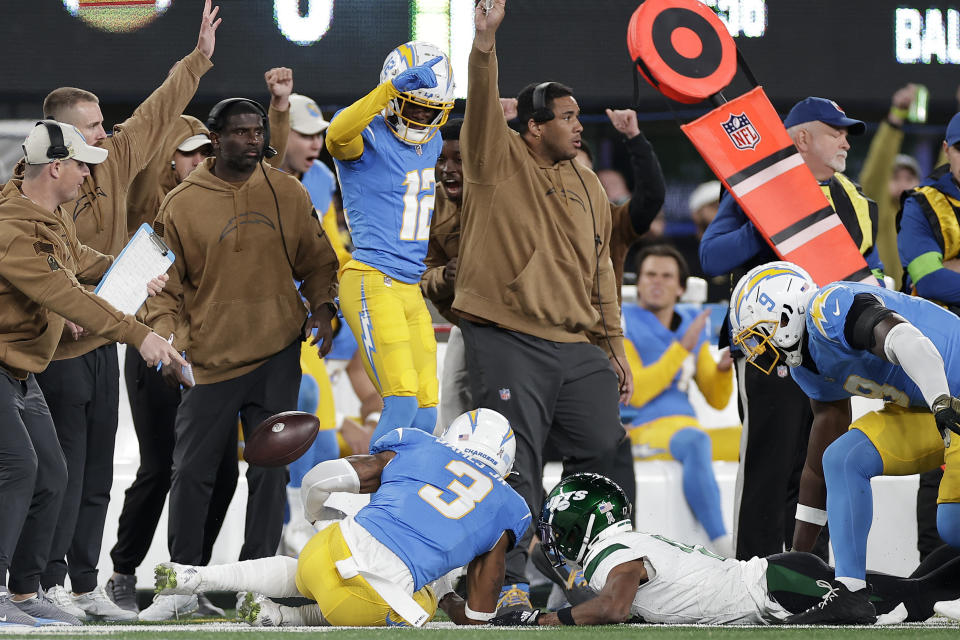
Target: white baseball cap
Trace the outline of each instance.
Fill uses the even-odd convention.
[[[696,211],[705,205],[718,202],[721,194],[721,182],[714,180],[699,184],[691,194],[688,201],[688,208],[691,213]]]
[[[25,140],[22,146],[27,164],[37,165],[46,164],[59,160],[71,158],[89,164],[98,164],[104,162],[108,155],[108,150],[88,145],[79,130],[72,125],[49,120],[44,120],[37,123]]]
[[[329,126],[329,122],[325,120],[320,109],[314,100],[308,97],[295,93],[290,95],[290,129],[304,135],[313,135],[322,132]]]
[[[205,145],[212,145],[210,138],[205,134],[200,134],[192,135],[184,140],[178,145],[177,150],[186,153],[194,151]]]

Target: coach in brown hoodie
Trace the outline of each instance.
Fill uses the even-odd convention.
[[[196,515],[207,513],[215,471],[210,460],[219,460],[235,431],[238,412],[246,435],[262,420],[278,412],[296,409],[300,374],[299,357],[302,332],[317,328],[321,357],[330,349],[338,259],[321,227],[306,190],[297,179],[264,163],[264,122],[256,105],[239,97],[214,107],[220,114],[210,126],[214,153],[164,199],[155,227],[178,257],[171,274],[170,286],[148,306],[147,321],[164,335],[175,333],[175,343],[185,349],[193,365],[197,385],[185,391],[177,414],[169,524],[171,560],[178,563],[198,564],[201,558],[204,521]],[[285,499],[285,469],[249,467],[247,477],[250,494],[247,510],[246,537],[241,560],[274,555],[279,543]],[[159,596],[150,609],[168,607],[167,601],[177,596]],[[184,319],[182,327],[177,318],[181,308]],[[302,281],[298,293],[294,280]]]
[[[579,109],[570,89],[556,82],[529,86],[517,96],[522,135],[507,127],[499,99],[495,32],[504,18],[505,0],[496,0],[491,10],[475,9],[476,34],[469,62],[469,87],[465,118],[460,137],[465,185],[461,240],[453,309],[459,313],[476,405],[495,409],[509,419],[517,437],[516,474],[508,480],[537,514],[542,496],[542,450],[548,436],[565,460],[565,471],[608,471],[615,448],[625,435],[618,414],[618,396],[630,397],[632,385],[623,350],[615,280],[609,253],[611,222],[609,203],[594,173],[580,169],[573,163],[580,137]],[[499,607],[530,605],[524,591],[527,539],[508,554],[504,592]],[[544,104],[533,108],[535,87]]]
[[[5,581],[8,568],[14,605],[25,614],[78,624],[77,620],[37,595],[41,572],[46,566],[63,493],[67,485],[67,469],[48,409],[34,376],[47,368],[67,318],[93,332],[140,349],[148,363],[179,357],[165,341],[142,324],[81,287],[80,282],[95,283],[113,260],[77,242],[72,223],[59,206],[75,198],[80,185],[89,172],[88,164],[102,163],[108,151],[88,146],[74,126],[44,120],[35,127],[24,143],[26,165],[23,180],[11,180],[0,195],[0,422],[3,426],[0,448],[3,471],[0,475],[0,578]],[[0,617],[9,622],[17,614],[8,601],[0,602]]]
[[[113,475],[113,453],[118,420],[119,370],[116,346],[92,335],[76,339],[65,333],[49,368],[37,378],[54,419],[71,477],[83,480],[71,482],[65,495],[49,562],[40,582],[47,591],[64,585],[68,569],[77,606],[95,619],[130,620],[132,615],[117,608],[97,586],[99,556]],[[94,167],[84,182],[77,198],[63,207],[75,223],[79,241],[105,254],[117,256],[127,242],[127,193],[132,180],[152,159],[171,124],[177,120],[195,93],[201,76],[211,68],[218,20],[208,0],[204,7],[196,50],[178,62],[165,80],[108,139],[103,129],[101,112],[96,95],[81,89],[62,87],[51,92],[44,101],[44,115],[75,125],[90,144],[110,151],[107,161]]]

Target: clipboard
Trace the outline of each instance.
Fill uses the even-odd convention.
[[[148,296],[146,283],[162,274],[166,273],[175,260],[174,254],[148,224],[143,223],[139,228],[107,271],[93,292],[125,314],[134,315],[140,308]]]

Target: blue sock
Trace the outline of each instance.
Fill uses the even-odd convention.
[[[340,452],[335,429],[321,430],[312,446],[298,459],[288,465],[290,479],[288,483],[290,487],[297,488],[301,486],[303,476],[314,466],[324,461],[338,458]]]
[[[955,548],[960,548],[960,503],[943,503],[938,505],[937,514],[937,524],[938,532],[942,540],[949,545]]]
[[[379,422],[370,440],[371,446],[380,438],[387,433],[398,428],[409,428],[413,422],[418,409],[417,398],[413,396],[387,396],[383,398],[384,405]]]
[[[437,418],[437,409],[435,405],[434,407],[418,408],[411,424],[412,427],[419,429],[433,435],[436,426]]]
[[[669,449],[672,456],[682,464],[682,486],[687,501],[696,518],[703,526],[711,541],[728,533],[723,522],[719,490],[712,467],[712,446],[709,436],[700,429],[689,427],[677,431],[670,440]]]
[[[851,429],[831,444],[823,454],[823,467],[827,490],[827,509],[831,540],[835,556],[835,576],[865,580],[867,539],[872,522],[873,500],[870,479],[883,473],[883,463],[880,454],[864,433],[856,429]]]

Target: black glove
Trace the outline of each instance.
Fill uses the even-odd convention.
[[[942,394],[935,399],[932,405],[932,409],[935,419],[937,427],[940,432],[946,446],[950,447],[951,436],[950,431],[954,432],[960,435],[960,399],[952,397],[946,394]]]
[[[517,609],[495,617],[489,621],[491,625],[498,626],[534,626],[538,625],[538,619],[540,616],[540,610],[533,610]]]

